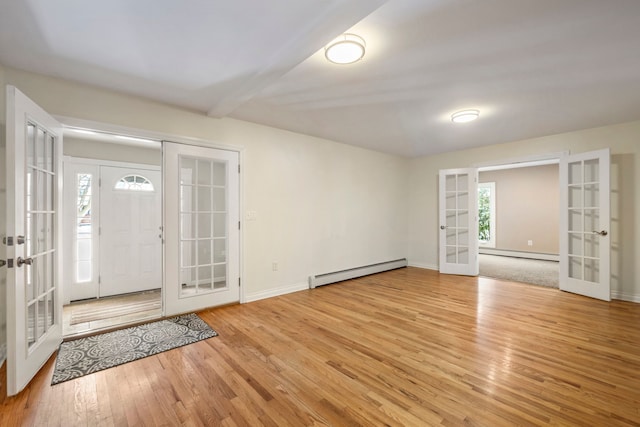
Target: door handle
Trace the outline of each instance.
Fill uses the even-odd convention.
[[[594,231],[596,230],[592,231],[592,233],[602,235],[600,236],[605,236],[609,233],[605,230],[599,231]]]
[[[447,227],[443,225],[441,225],[440,228],[441,230],[445,230]]]
[[[32,265],[33,261],[33,260],[31,257],[24,259],[22,257],[18,257],[16,261],[17,267],[21,267],[24,264],[28,265]]]

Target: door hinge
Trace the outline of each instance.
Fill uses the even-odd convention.
[[[240,173],[240,164],[238,164],[238,173]]]
[[[238,281],[238,285],[240,288],[241,284],[241,278],[239,278]]]
[[[11,259],[7,259],[6,264],[7,262],[7,268],[13,268],[13,261],[15,260]]]
[[[21,245],[25,243],[25,237],[21,235],[18,235],[14,243],[14,239],[13,236],[4,237],[3,240],[3,244],[7,245],[8,246],[13,246],[14,244]]]
[[[241,224],[239,220],[238,225],[238,230],[242,229],[241,228]]]
[[[98,186],[101,187],[101,186],[102,181],[100,177],[98,180]]]
[[[99,275],[98,278],[98,284],[101,284],[101,275]]]

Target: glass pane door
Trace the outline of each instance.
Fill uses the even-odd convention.
[[[54,204],[54,186],[56,175],[53,150],[56,138],[46,130],[34,123],[27,122],[26,159],[26,172],[25,181],[26,185],[25,248],[25,275],[27,318],[27,343],[29,350],[43,336],[54,323],[55,286],[56,254],[54,238],[55,209]]]
[[[206,293],[227,288],[227,241],[228,237],[227,204],[227,162],[184,156],[179,156],[180,173],[180,279],[182,296]]]
[[[58,243],[61,220],[59,214],[61,203],[60,199],[62,160],[62,126],[41,108],[14,87],[7,86],[7,142],[7,215],[6,220],[7,242],[7,258],[13,263],[7,271],[7,395],[16,394],[26,386],[57,348],[62,339],[61,314],[62,305],[60,289],[59,247]]]
[[[440,272],[454,274],[478,275],[478,264],[477,253],[478,249],[477,232],[477,169],[440,170],[439,198],[440,202]]]
[[[165,197],[164,201],[165,225],[165,314],[170,315],[240,301],[240,270],[239,266],[240,244],[239,183],[239,152],[164,142]]]
[[[560,289],[606,300],[610,299],[609,255],[609,191],[609,150],[601,150],[569,156],[561,161],[560,168],[562,192],[563,212],[561,222]]]

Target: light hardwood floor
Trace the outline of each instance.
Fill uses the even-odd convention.
[[[489,279],[441,275],[429,270],[407,268],[247,304],[208,310],[200,314],[221,336],[51,387],[53,358],[22,394],[2,401],[0,425],[111,425],[120,426],[159,425],[286,426],[323,425],[459,426],[568,425],[611,426],[640,424],[640,304],[616,301],[607,303],[551,289]]]

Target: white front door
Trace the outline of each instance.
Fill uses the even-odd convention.
[[[473,168],[459,169],[439,170],[439,271],[443,273],[476,276],[479,271],[478,251],[477,188],[477,169]]]
[[[161,230],[162,222],[161,215],[162,203],[161,174],[159,170],[105,166],[100,166],[100,266],[99,297],[109,296],[162,288],[162,249]]]
[[[165,290],[164,294],[166,315],[189,312],[205,308],[240,301],[239,250],[239,152],[222,150],[164,142],[165,197],[164,201],[165,223]]]
[[[608,149],[566,156],[560,160],[561,209],[560,228],[560,289],[579,294],[608,301],[611,299],[610,281],[610,153]]]
[[[60,288],[61,267],[59,246],[61,225],[62,153],[62,126],[15,87],[7,86],[6,154],[7,186],[7,256],[11,264],[7,274],[7,394],[15,395],[24,388],[58,347],[62,340],[62,302]]]

